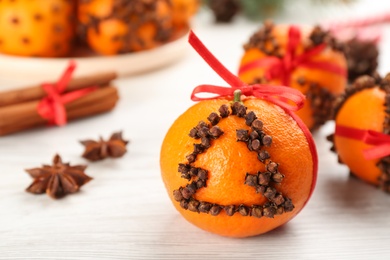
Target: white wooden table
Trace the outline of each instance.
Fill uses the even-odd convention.
[[[390,259],[390,196],[349,176],[348,169],[337,163],[336,156],[329,151],[330,144],[324,138],[331,132],[333,126],[330,122],[315,135],[320,161],[318,183],[312,199],[300,214],[286,225],[262,236],[245,239],[231,239],[207,233],[191,225],[178,214],[169,200],[160,177],[159,154],[163,137],[175,118],[193,103],[190,99],[191,90],[197,85],[203,83],[223,83],[189,47],[187,53],[179,62],[160,70],[117,80],[116,84],[120,89],[121,100],[116,109],[111,113],[71,123],[63,128],[44,128],[0,138],[0,259],[238,259]],[[125,138],[130,139],[129,152],[121,159],[90,163],[86,172],[95,179],[81,188],[81,192],[55,201],[45,195],[35,196],[23,191],[32,182],[24,169],[38,166],[43,163],[50,163],[55,152],[61,154],[64,160],[76,164],[88,163],[80,157],[83,149],[78,140],[89,138],[106,137],[116,130],[123,130]],[[198,16],[194,25],[197,34],[224,64],[234,71],[242,52],[241,46],[258,25],[241,19],[232,25],[214,25],[209,15],[203,13]],[[349,17],[355,14],[370,14],[390,8],[388,1],[362,1],[348,7],[308,8],[299,4],[287,10],[285,16],[276,18],[281,22],[295,21],[312,24],[321,20]],[[384,73],[390,66],[390,52],[384,48],[390,43],[387,32],[383,40],[380,72]],[[7,84],[0,81],[0,88]]]

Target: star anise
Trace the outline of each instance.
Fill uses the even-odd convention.
[[[41,194],[46,192],[49,196],[55,199],[60,198],[70,193],[74,193],[78,191],[80,187],[91,180],[92,178],[86,175],[84,172],[87,166],[82,165],[78,165],[72,166],[68,163],[63,163],[61,157],[56,154],[53,160],[53,165],[44,165],[40,168],[27,169],[26,172],[28,172],[34,179],[33,183],[25,190],[35,194]]]
[[[121,157],[127,152],[126,147],[128,141],[123,140],[122,136],[122,132],[118,132],[113,134],[108,141],[104,141],[101,137],[99,141],[90,140],[80,141],[85,146],[85,150],[82,156],[83,157],[91,161],[95,161],[102,160],[108,157],[116,158]]]

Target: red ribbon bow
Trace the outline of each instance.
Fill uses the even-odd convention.
[[[301,39],[301,33],[298,27],[290,25],[288,33],[288,41],[285,55],[281,58],[270,56],[250,62],[240,67],[239,74],[247,72],[248,70],[265,67],[266,69],[265,76],[268,81],[279,78],[284,86],[289,86],[292,72],[298,67],[303,67],[322,70],[334,73],[346,77],[347,73],[345,69],[335,64],[324,61],[313,61],[311,58],[322,52],[326,48],[326,44],[321,44],[305,52],[300,55],[296,55],[296,51]]]
[[[191,97],[192,101],[198,101],[219,98],[217,97],[231,98],[234,94],[235,90],[240,89],[243,95],[257,97],[271,102],[281,107],[286,110],[293,111],[297,111],[304,105],[305,97],[300,91],[291,88],[279,86],[272,86],[259,84],[249,85],[241,81],[238,77],[233,74],[225,67],[217,59],[205,46],[191,30],[189,37],[189,42],[198,53],[220,77],[224,79],[232,88],[210,85],[201,85],[196,87],[193,91]],[[197,96],[201,93],[206,93],[217,94],[214,97],[204,98]]]
[[[305,136],[313,159],[313,180],[310,193],[311,194],[314,189],[316,181],[318,168],[318,157],[314,141],[309,130],[300,118],[293,112],[301,108],[304,104],[305,96],[300,91],[287,87],[262,85],[258,84],[252,85],[247,85],[223,66],[216,58],[204,45],[191,30],[189,37],[189,42],[198,53],[220,77],[224,79],[232,88],[208,85],[200,85],[194,89],[191,98],[193,101],[197,101],[211,99],[219,97],[232,97],[235,90],[240,89],[244,95],[258,97],[269,101],[283,108],[296,122]],[[208,93],[217,94],[217,96],[210,98],[202,98],[197,96],[198,93]]]
[[[78,90],[61,95],[65,91],[68,84],[76,67],[76,63],[74,61],[70,61],[68,66],[58,81],[54,83],[46,83],[42,84],[42,87],[47,94],[38,104],[37,109],[39,115],[43,118],[47,120],[49,124],[52,124],[60,126],[65,125],[67,122],[66,110],[64,105],[86,95],[91,92],[97,89],[96,87],[91,87]]]
[[[364,143],[369,145],[373,145],[373,147],[363,150],[363,154],[366,160],[379,159],[390,155],[390,136],[373,130],[365,130],[338,125],[336,127],[335,134],[338,136],[344,137],[364,142]]]

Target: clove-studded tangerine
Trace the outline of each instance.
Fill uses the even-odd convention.
[[[55,57],[66,56],[71,49],[75,35],[75,23],[76,25],[75,10],[76,6],[75,1],[47,0],[43,4],[41,0],[19,0],[17,1],[0,1],[0,52],[13,55],[41,57]]]
[[[201,1],[199,0],[172,0],[172,20],[173,26],[177,28],[177,29],[188,28],[191,19],[195,14],[199,8]]]
[[[356,79],[352,85],[347,88],[346,92],[339,100],[335,110],[335,133],[327,138],[333,142],[332,150],[337,153],[340,161],[348,166],[352,174],[368,183],[378,186],[386,192],[390,192],[390,85],[390,73],[385,78],[381,79],[378,75],[372,76],[362,76]]]
[[[244,46],[245,51],[240,61],[239,76],[247,84],[263,83],[280,86],[278,85],[288,86],[298,90],[305,94],[307,98],[305,105],[297,114],[311,130],[315,130],[331,118],[333,104],[336,97],[343,93],[347,82],[347,65],[343,50],[343,45],[339,43],[327,32],[318,27],[311,29],[294,26],[280,25],[275,25],[270,22],[266,22],[259,30],[252,35],[248,42]]]
[[[169,0],[158,0],[154,1],[134,0],[130,3],[123,0],[97,0],[93,1],[82,1],[78,7],[78,17],[80,26],[81,37],[84,38],[90,47],[97,52],[104,55],[113,55],[122,53],[133,52],[150,49],[167,42],[171,39],[172,33],[172,8]]]
[[[315,186],[317,170],[317,156],[313,140],[306,126],[289,110],[292,101],[302,102],[303,95],[298,91],[283,87],[268,88],[263,86],[245,86],[228,88],[215,86],[202,85],[195,88],[192,99],[201,101],[191,107],[176,120],[166,134],[161,148],[160,163],[163,181],[175,208],[190,222],[204,230],[224,236],[237,237],[255,236],[269,231],[286,223],[299,213],[309,200]],[[225,69],[200,42],[192,32],[189,41],[215,71],[230,84],[245,84]],[[196,94],[206,90],[220,95],[216,98],[202,99]],[[289,101],[282,101],[278,96],[291,99]]]

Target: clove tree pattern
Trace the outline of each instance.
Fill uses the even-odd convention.
[[[190,131],[189,136],[195,139],[200,139],[200,143],[194,143],[194,149],[192,153],[186,156],[188,163],[179,163],[178,170],[182,178],[186,179],[190,182],[184,187],[181,187],[173,191],[174,199],[179,202],[181,207],[192,212],[203,213],[209,214],[213,216],[218,216],[223,210],[229,216],[239,213],[243,216],[252,216],[258,218],[265,217],[272,218],[276,215],[280,215],[293,210],[294,206],[291,200],[276,189],[274,186],[281,183],[285,177],[278,169],[279,164],[272,161],[269,153],[263,148],[272,146],[272,137],[263,132],[263,122],[259,120],[253,111],[248,112],[246,107],[240,102],[234,102],[231,106],[223,105],[218,110],[219,114],[214,112],[209,115],[208,120],[211,124],[201,121]],[[214,141],[224,134],[223,130],[218,126],[219,122],[229,116],[237,116],[245,119],[245,124],[251,127],[251,130],[241,129],[236,130],[237,141],[245,143],[250,151],[257,153],[257,157],[265,166],[265,172],[247,173],[243,178],[243,182],[253,188],[267,199],[266,203],[262,205],[221,205],[204,201],[200,201],[194,198],[197,190],[207,186],[208,174],[208,170],[193,165],[198,155],[207,151]]]

